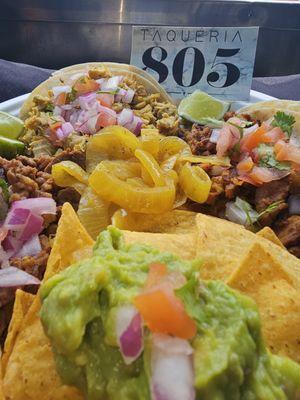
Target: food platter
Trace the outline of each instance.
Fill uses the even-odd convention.
[[[0,164],[1,168],[0,287],[1,314],[3,347],[0,367],[0,400],[31,400],[74,400],[212,400],[221,398],[225,400],[298,400],[300,396],[300,239],[298,225],[300,221],[300,103],[280,100],[252,91],[249,102],[227,103],[198,90],[186,97],[177,105],[164,89],[144,71],[130,65],[111,63],[89,63],[64,68],[53,75],[30,93],[0,104],[2,123]]]

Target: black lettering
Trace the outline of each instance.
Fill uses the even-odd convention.
[[[174,60],[173,64],[173,68],[172,70],[174,79],[178,85],[186,87],[194,86],[196,84],[200,81],[203,75],[205,66],[205,62],[204,57],[201,51],[194,47],[187,47],[179,51]],[[183,82],[184,66],[186,56],[188,49],[192,49],[194,53],[194,62],[192,76],[190,84],[185,85]]]
[[[176,37],[176,32],[173,30],[169,30],[166,35],[166,37],[169,42],[174,41],[175,41]],[[172,35],[170,39],[170,33],[174,34],[173,35],[173,37]]]
[[[218,39],[219,33],[217,30],[210,30],[210,39],[208,40],[212,41],[212,38],[216,39],[217,44],[218,43]]]
[[[226,44],[227,40],[227,29],[225,32],[225,36],[224,41]]]
[[[167,57],[167,51],[163,48],[159,46],[155,46],[147,49],[144,53],[142,57],[142,60],[145,66],[145,67],[142,69],[146,71],[148,67],[149,68],[155,71],[159,75],[159,79],[158,82],[160,83],[164,82],[167,79],[168,75],[168,71],[169,73],[167,66],[163,63],[161,62],[164,61]],[[153,58],[153,53],[154,49],[160,49],[161,51],[161,55],[160,60],[157,60]]]
[[[235,39],[239,38],[240,43],[242,43],[242,40],[241,35],[239,31],[237,31],[234,36],[232,40],[233,43],[235,40]]]
[[[188,33],[186,38],[184,38],[184,30],[182,30],[181,33],[181,38],[183,42],[186,42],[190,40],[190,32],[189,30],[187,31]]]
[[[160,30],[156,30],[156,31],[152,39],[152,41],[155,41],[156,40],[156,36],[158,36],[159,37],[159,41],[161,41],[161,37],[159,31]]]
[[[201,30],[197,30],[195,34],[195,42],[203,42],[204,32],[204,31],[202,28]]]
[[[143,38],[144,42],[146,38],[146,32],[147,32],[150,30],[146,28],[141,28],[141,30],[143,33]]]

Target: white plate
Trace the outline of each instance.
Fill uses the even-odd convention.
[[[25,94],[20,96],[19,96],[1,103],[0,104],[0,111],[4,111],[9,113],[15,116],[18,116],[21,107],[23,103],[29,95],[30,94]],[[259,92],[251,90],[250,94],[250,98],[249,102],[245,102],[239,101],[232,103],[231,109],[236,110],[250,103],[255,103],[261,101],[274,100],[275,98]]]

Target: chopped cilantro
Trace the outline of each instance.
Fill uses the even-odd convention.
[[[262,211],[259,213],[258,218],[261,218],[262,216],[275,210],[285,201],[281,200],[276,202],[275,202],[271,204]]]
[[[293,115],[290,115],[285,113],[281,111],[278,111],[274,116],[274,120],[273,120],[271,125],[274,127],[277,127],[281,128],[282,131],[286,133],[288,137],[290,137],[292,133],[293,126],[295,123],[295,119]]]
[[[3,196],[4,199],[7,203],[9,199],[8,183],[7,185],[7,182],[2,178],[0,178],[0,186]]]
[[[52,113],[54,109],[54,104],[50,103],[47,103],[47,104],[44,109],[45,113],[46,112]]]
[[[68,93],[67,98],[67,100],[69,103],[74,101],[76,99],[77,91],[76,89],[72,88],[70,93]]]
[[[288,162],[280,162],[276,160],[273,146],[265,144],[261,144],[258,146],[259,164],[261,167],[272,168],[276,168],[280,170],[289,170],[290,168],[290,163]]]

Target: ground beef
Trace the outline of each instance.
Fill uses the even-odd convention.
[[[290,183],[289,176],[280,180],[276,180],[266,183],[262,185],[256,189],[255,198],[255,207],[258,212],[265,210],[267,207],[276,202],[281,202],[275,209],[270,212],[264,214],[260,219],[260,224],[264,226],[268,225],[269,226],[272,224],[280,213],[288,207],[286,201],[289,194],[290,187]]]
[[[184,139],[189,145],[193,154],[198,155],[205,155],[216,154],[216,144],[211,142],[210,141],[211,132],[212,132],[211,128],[202,126],[197,124],[193,124],[190,132],[186,130]]]
[[[9,185],[10,195],[10,202],[27,198],[40,197],[52,197],[51,193],[53,192],[54,183],[51,174],[44,171],[43,166],[44,158],[34,159],[23,156],[20,156],[12,160],[7,160],[1,157],[0,158],[0,168],[2,168],[7,181]],[[49,163],[49,159],[47,156],[47,160]]]
[[[294,246],[300,246],[300,216],[298,215],[294,215],[285,219],[277,224],[276,231],[279,238],[282,242],[287,248],[290,248]]]
[[[236,112],[234,111],[229,111],[225,113],[223,117],[223,118],[225,122],[229,119],[236,116]]]

